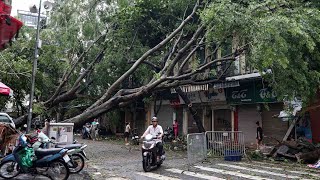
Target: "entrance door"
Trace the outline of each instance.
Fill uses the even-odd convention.
[[[232,130],[231,115],[231,110],[227,109],[219,109],[214,111],[214,131],[230,131]]]

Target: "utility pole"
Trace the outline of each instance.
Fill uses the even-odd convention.
[[[27,128],[26,133],[30,133],[31,128],[32,116],[32,111],[34,95],[35,83],[35,79],[37,67],[37,62],[39,57],[38,50],[39,46],[39,42],[40,24],[40,18],[41,10],[42,0],[40,0],[39,5],[38,11],[37,24],[36,40],[35,51],[35,55],[33,63],[32,74],[31,89],[30,93],[29,108],[27,123]]]

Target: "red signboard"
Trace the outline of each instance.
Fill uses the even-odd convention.
[[[11,16],[10,17],[11,9],[11,0],[0,0],[0,50],[4,49],[8,43],[12,40],[21,28],[23,25],[23,23],[17,19]]]

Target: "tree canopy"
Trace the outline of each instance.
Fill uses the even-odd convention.
[[[319,52],[320,20],[319,1],[285,0],[215,0],[205,1],[195,0],[137,0],[133,1],[121,0],[95,0],[91,1],[71,0],[58,2],[50,15],[50,22],[46,28],[41,30],[41,37],[43,45],[40,51],[39,65],[36,80],[36,96],[39,112],[48,115],[52,115],[58,112],[69,122],[81,122],[100,115],[117,107],[122,107],[139,98],[149,96],[155,91],[191,84],[204,84],[209,82],[222,81],[220,74],[215,71],[215,67],[219,66],[219,62],[232,62],[241,54],[245,54],[247,64],[262,72],[270,68],[272,72],[263,76],[278,94],[278,98],[289,97],[301,97],[307,104],[319,87],[320,79],[320,59]],[[29,86],[34,47],[34,29],[23,28],[21,37],[12,46],[1,53],[2,60],[0,69],[1,79],[15,90],[15,102],[22,102],[25,95],[29,93]],[[222,57],[212,56],[204,60],[200,58],[191,58],[198,54],[201,48],[208,48],[212,54],[217,53],[218,49],[222,49]],[[241,43],[235,50],[231,48],[232,40],[235,35],[239,37]],[[199,74],[211,70],[210,75],[203,79],[199,78]]]

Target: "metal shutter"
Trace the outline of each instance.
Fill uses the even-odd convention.
[[[238,122],[239,127],[239,131],[242,131],[244,135],[245,139],[245,143],[248,145],[254,145],[256,142],[256,128],[257,130],[256,122],[259,121],[261,125],[261,116],[259,112],[257,110],[256,104],[251,104],[253,105],[240,105],[239,107],[238,116],[239,120]]]
[[[172,120],[173,116],[174,108],[173,108],[169,105],[162,105],[159,112],[158,113],[157,117],[159,121],[160,122],[158,122],[161,127],[162,125],[163,131],[167,126],[172,127],[173,123],[173,118]]]
[[[264,134],[265,138],[265,143],[269,144],[271,139],[268,137],[272,137],[277,139],[281,141],[285,135],[288,129],[288,122],[284,122],[282,121],[278,118],[273,118],[273,116],[279,114],[282,109],[283,111],[283,107],[282,103],[278,103],[274,104],[268,104],[269,110],[268,110],[264,108],[262,114],[262,126]]]

